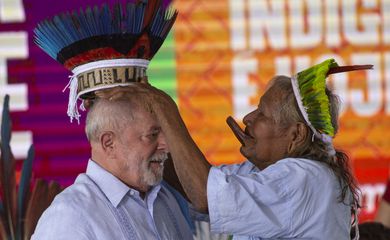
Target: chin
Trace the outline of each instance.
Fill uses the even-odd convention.
[[[151,172],[149,172],[145,174],[143,178],[143,182],[144,182],[149,186],[155,186],[159,184],[162,180],[162,171],[161,174],[155,174]]]
[[[250,155],[246,153],[245,148],[245,146],[241,146],[240,149],[241,156],[242,154],[246,159],[250,160],[251,158],[251,156]]]

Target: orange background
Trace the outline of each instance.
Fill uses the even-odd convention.
[[[242,51],[235,51],[231,48],[230,41],[231,34],[229,1],[225,0],[208,1],[204,0],[175,1],[175,6],[179,11],[179,16],[175,26],[175,44],[177,71],[177,85],[178,99],[182,115],[193,137],[212,164],[235,163],[244,160],[239,151],[240,145],[231,132],[225,122],[226,117],[233,114],[232,61],[238,57],[255,59],[262,64],[257,67],[257,73],[250,75],[250,81],[258,87],[257,96],[250,96],[251,104],[256,106],[267,82],[276,74],[275,59],[282,56],[290,59],[291,63],[288,67],[291,71],[283,74],[289,75],[303,69],[297,69],[293,60],[297,57],[308,57],[311,65],[317,63],[325,55],[340,57],[345,64],[351,64],[351,56],[356,53],[377,53],[380,57],[380,66],[374,66],[382,75],[381,83],[384,97],[385,80],[384,75],[385,70],[383,53],[390,50],[389,45],[363,46],[350,44],[341,31],[341,45],[330,49],[325,43],[324,34],[321,43],[313,48],[301,50],[290,48],[279,50],[272,49],[267,42],[266,50],[261,51],[249,49]],[[363,205],[369,204],[365,192],[367,187],[383,186],[389,175],[390,143],[390,116],[384,112],[385,100],[380,98],[382,108],[377,114],[367,117],[357,116],[348,104],[342,116],[339,133],[335,139],[335,146],[347,151],[352,160],[355,172],[363,190]],[[366,91],[366,72],[347,73],[348,83],[348,89],[362,89]],[[363,7],[360,1],[356,1],[358,14],[366,12],[377,12],[379,16],[383,15],[380,5],[375,9],[368,9]],[[364,208],[360,219],[365,220],[373,218],[376,210],[371,208]],[[325,18],[321,25],[325,29],[327,22]],[[380,197],[380,194],[375,197],[376,203]],[[291,33],[286,29],[287,37]]]

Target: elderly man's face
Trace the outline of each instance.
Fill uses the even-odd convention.
[[[159,183],[162,179],[164,162],[167,158],[167,153],[168,151],[164,136],[156,119],[152,114],[145,111],[140,109],[134,113],[134,119],[122,133],[121,139],[117,147],[117,157],[120,175],[119,178],[127,184],[145,193],[150,187]]]
[[[274,111],[278,108],[279,100],[281,97],[281,92],[271,86],[261,98],[258,108],[244,117],[243,121],[246,126],[245,130],[246,134],[250,135],[252,139],[245,141],[245,145],[241,146],[241,153],[259,168],[263,169],[281,159],[286,155],[289,139],[286,131],[282,131],[282,127],[277,124]]]

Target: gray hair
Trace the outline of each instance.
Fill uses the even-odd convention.
[[[91,106],[87,115],[86,121],[86,125],[85,129],[87,137],[90,142],[98,141],[101,134],[106,131],[112,131],[120,136],[121,136],[121,132],[125,129],[134,118],[133,113],[139,108],[134,102],[127,100],[123,99],[119,99],[113,100],[101,98],[96,98],[93,102],[92,106]]]
[[[285,76],[276,76],[271,81],[270,88],[275,88],[281,92],[282,99],[274,99],[279,102],[279,108],[277,108],[274,114],[275,121],[281,126],[283,130],[292,124],[297,122],[301,122],[305,124],[309,133],[306,138],[304,144],[289,152],[289,157],[307,157],[320,160],[326,162],[333,161],[333,156],[329,155],[327,144],[320,139],[316,138],[313,139],[313,132],[306,124],[302,114],[299,109],[298,105],[293,92],[290,78]],[[331,90],[327,88],[326,93],[329,97],[331,117],[331,121],[336,134],[338,130],[338,122],[340,101],[337,95],[333,94]]]

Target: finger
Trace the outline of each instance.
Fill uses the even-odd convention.
[[[149,77],[145,76],[140,79],[140,83],[150,85],[149,81],[148,83],[148,78]]]
[[[240,127],[236,121],[230,116],[228,117],[227,117],[226,121],[228,125],[231,129],[236,137],[242,145],[245,145],[245,141],[251,138],[251,137],[244,133],[244,132]]]
[[[140,93],[146,93],[150,92],[149,88],[150,84],[146,82],[145,83],[141,82],[136,82],[138,83],[133,83],[127,87],[127,91],[129,92]]]

